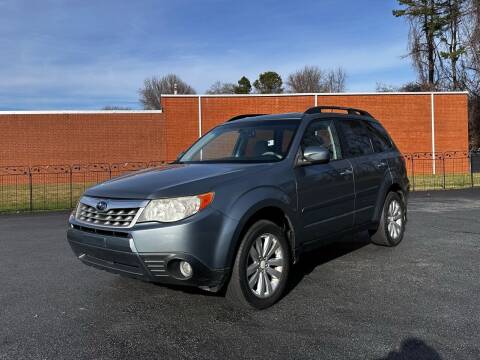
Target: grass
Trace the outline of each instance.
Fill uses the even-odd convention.
[[[475,186],[480,186],[480,173],[470,175],[472,174],[441,174],[437,175],[425,174],[415,174],[415,176],[410,176],[409,178],[412,191],[438,190],[443,189],[447,190],[450,189],[454,189],[465,188]]]
[[[25,183],[14,183],[7,184],[0,182],[0,213],[8,212],[33,211],[58,210],[71,209],[76,203],[85,190],[96,183],[98,181],[84,182],[75,182],[71,184],[65,181],[61,181],[53,183],[49,183],[33,184],[30,191],[30,186]],[[410,177],[411,189],[415,191],[433,190],[467,188],[472,186],[472,178],[470,174],[448,174],[442,175],[417,174],[414,177]],[[480,186],[480,174],[474,174],[473,179],[474,186]]]
[[[76,203],[85,190],[95,183],[73,183],[71,186],[67,183],[61,183],[59,184],[36,184],[32,186],[30,195],[30,188],[29,184],[0,185],[0,212],[11,212],[37,210],[56,210],[71,209]]]

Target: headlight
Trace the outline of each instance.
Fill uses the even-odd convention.
[[[193,215],[207,207],[213,200],[214,194],[213,192],[194,196],[192,196],[151,200],[145,208],[138,220],[138,222],[148,222],[152,221],[163,222],[171,222],[178,221]]]
[[[79,205],[79,201],[77,201],[77,202],[73,209],[72,208],[71,216],[76,217],[77,210]]]

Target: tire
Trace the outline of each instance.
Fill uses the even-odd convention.
[[[281,298],[285,290],[290,270],[291,258],[289,246],[283,230],[271,221],[261,220],[252,225],[244,236],[238,250],[226,294],[227,299],[235,306],[246,308],[264,309],[271,306]],[[267,251],[267,256],[262,255],[262,251]]]
[[[383,207],[378,227],[376,231],[370,233],[371,241],[375,244],[383,246],[393,247],[399,244],[402,240],[405,232],[406,220],[406,211],[404,202],[400,194],[396,192],[389,192],[386,197]]]

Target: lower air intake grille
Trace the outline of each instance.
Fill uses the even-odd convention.
[[[130,236],[129,232],[113,231],[105,230],[92,227],[81,226],[73,224],[72,223],[72,227],[78,230],[95,234],[103,235],[107,236],[116,237],[129,238]]]
[[[142,261],[143,259],[145,265],[150,272],[154,277],[158,277],[165,276],[167,275],[166,270],[165,255],[142,255]]]

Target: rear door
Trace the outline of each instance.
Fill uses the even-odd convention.
[[[299,208],[304,231],[304,239],[308,242],[328,237],[343,230],[347,230],[353,226],[354,197],[353,170],[350,162],[343,157],[342,150],[333,119],[313,120],[303,135],[301,147],[312,146],[323,146],[330,151],[331,160],[325,164],[315,164],[295,167]]]
[[[337,121],[338,127],[340,131],[345,155],[351,162],[353,167],[355,182],[355,208],[354,225],[359,226],[371,223],[373,220],[378,197],[385,178],[388,174],[388,163],[381,154],[375,152],[369,132],[364,120],[344,118]]]

